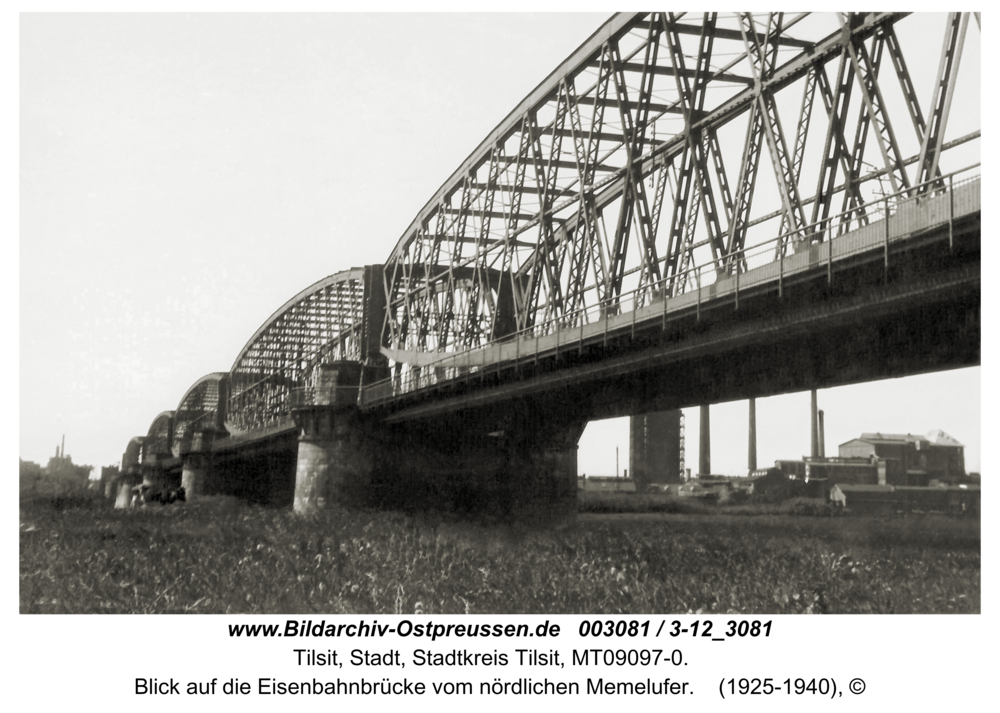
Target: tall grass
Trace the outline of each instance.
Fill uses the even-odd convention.
[[[731,516],[718,509],[676,514],[580,515],[575,523],[557,529],[465,522],[443,516],[332,509],[315,518],[300,518],[289,511],[253,507],[231,498],[207,498],[184,505],[120,511],[102,499],[82,497],[72,501],[40,498],[22,503],[20,523],[20,600],[22,613],[153,612],[268,613],[666,613],[977,612],[981,609],[979,523],[936,516],[919,519],[810,518],[785,515]]]

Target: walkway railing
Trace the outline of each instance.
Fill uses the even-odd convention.
[[[890,244],[926,230],[948,224],[948,242],[952,245],[954,220],[981,210],[980,175],[955,180],[958,175],[980,168],[978,164],[885,197],[864,207],[866,223],[832,238],[828,237],[852,222],[859,222],[857,207],[744,249],[722,259],[708,261],[662,281],[621,294],[617,299],[575,311],[532,326],[478,348],[445,354],[428,365],[411,368],[406,374],[364,386],[358,398],[361,406],[371,407],[406,394],[447,383],[500,364],[514,365],[602,341],[624,334],[659,318],[665,322],[670,313],[693,310],[699,315],[704,305],[728,296],[738,306],[741,294],[765,284],[776,284],[780,295],[788,278],[826,265],[828,279],[832,279],[833,265],[845,258],[882,249],[884,269],[888,270]]]
[[[359,386],[335,386],[331,387],[301,387],[291,389],[289,396],[289,404],[291,408],[298,408],[317,405],[336,405],[357,403],[359,394]]]

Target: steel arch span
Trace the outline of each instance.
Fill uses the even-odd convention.
[[[174,411],[164,411],[156,416],[150,426],[146,435],[141,441],[141,455],[140,462],[143,463],[171,457],[173,445],[173,431]]]
[[[178,456],[191,445],[194,434],[199,431],[220,431],[224,428],[226,383],[228,378],[228,372],[215,372],[202,377],[191,386],[181,399],[174,413],[171,451],[174,456]]]
[[[311,285],[290,299],[261,326],[239,353],[228,375],[228,399],[224,424],[230,433],[239,434],[289,421],[290,399],[293,389],[312,386],[318,365],[343,360],[362,362],[382,359],[378,346],[378,326],[382,321],[382,306],[370,287],[378,282],[379,266],[369,266],[337,272]]]
[[[960,93],[978,92],[978,84],[960,81],[960,60],[970,25],[979,28],[979,14],[954,13],[932,17],[902,13],[807,13],[727,14],[641,13],[615,15],[557,68],[498,125],[429,200],[394,247],[383,269],[386,309],[383,352],[393,360],[396,376],[432,363],[434,354],[461,352],[520,335],[536,336],[589,323],[729,277],[869,224],[888,193],[910,198],[942,189],[941,172],[967,166],[947,162],[947,153],[973,142],[978,157],[979,123],[946,133],[951,108]],[[938,72],[915,75],[908,64],[925,57],[932,47]],[[764,246],[748,265],[748,248]]]

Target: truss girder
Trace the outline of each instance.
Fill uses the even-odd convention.
[[[610,297],[610,283],[608,272],[608,252],[605,239],[600,230],[600,215],[595,203],[593,190],[601,139],[617,140],[617,135],[605,135],[596,128],[602,126],[607,94],[612,72],[610,44],[604,43],[597,66],[597,80],[595,86],[595,97],[589,131],[584,131],[573,82],[568,83],[567,87],[571,91],[569,111],[579,186],[576,218],[577,228],[572,240],[567,240],[570,263],[566,312],[572,314],[587,307],[585,285],[592,285],[596,293],[596,303],[600,304]],[[588,279],[591,273],[594,279]]]
[[[903,13],[781,14],[749,15],[638,13],[615,15],[520,103],[431,198],[393,249],[385,265],[386,343],[399,353],[462,351],[527,330],[535,334],[595,321],[624,302],[640,306],[659,294],[683,292],[690,267],[713,263],[718,277],[746,269],[745,249],[774,239],[773,259],[780,259],[787,245],[824,239],[837,200],[852,213],[840,222],[866,221],[879,194],[871,181],[886,179],[896,188],[910,188],[905,165],[918,162],[920,175],[939,175],[935,147],[949,146],[944,135],[968,21],[948,24],[931,112],[921,109],[919,97],[931,94],[908,71],[904,55],[924,51],[923,46],[907,47],[895,27],[920,16]],[[886,96],[878,78],[883,55],[890,56],[904,101]],[[902,118],[917,134],[912,157],[904,153],[892,127]]]
[[[325,278],[295,296],[269,318],[242,349],[228,374],[227,427],[237,433],[271,424],[289,415],[289,390],[310,385],[315,365],[341,360],[365,361],[370,355],[365,352],[364,279],[370,279],[370,268],[355,268]]]
[[[173,429],[174,411],[163,411],[152,422],[146,435],[141,441],[141,461],[146,463],[151,456],[158,457],[170,456],[173,440]]]
[[[930,123],[924,134],[920,152],[919,171],[917,183],[921,184],[938,175],[938,163],[953,96],[957,73],[960,65],[961,51],[969,22],[969,13],[950,13],[948,19],[935,86]]]
[[[224,405],[221,400],[227,396],[224,392],[228,374],[220,372],[207,375],[193,384],[184,395],[174,412],[173,431],[173,442],[178,443],[187,438],[196,430],[216,430],[220,425],[218,417],[221,404],[224,415]]]
[[[837,175],[838,168],[842,169],[850,187],[856,186],[856,173],[848,162],[849,151],[843,131],[847,119],[854,82],[853,67],[846,52],[841,55],[835,83],[836,91],[832,89],[824,72],[817,73],[817,79],[828,120],[819,178],[816,190],[811,222],[815,224],[828,218]],[[817,231],[821,238],[826,226],[822,225]],[[856,199],[856,195],[849,196]]]
[[[722,226],[718,214],[708,161],[708,157],[717,147],[717,135],[713,127],[694,129],[695,121],[703,114],[717,23],[717,13],[707,13],[700,36],[695,69],[690,72],[686,69],[684,52],[680,37],[680,27],[673,15],[664,18],[672,62],[677,69],[676,78],[677,90],[681,100],[687,126],[687,140],[677,177],[670,233],[667,239],[668,252],[664,259],[668,294],[675,295],[683,291],[688,282],[685,278],[692,262],[699,214],[704,213],[713,259],[717,259],[725,250]],[[731,198],[723,164],[715,159],[712,164],[727,212],[731,214]]]
[[[876,128],[874,133],[891,185],[892,193],[910,188],[910,182],[905,170],[905,163],[895,135],[878,79],[879,70],[885,44],[884,36],[880,33],[876,33],[870,54],[862,42],[849,43],[846,48],[854,70],[859,79],[859,86],[866,113],[866,121],[870,121]],[[864,149],[864,141],[860,146]]]

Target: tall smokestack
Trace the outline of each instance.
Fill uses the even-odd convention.
[[[810,412],[811,434],[811,448],[810,453],[811,457],[815,458],[819,456],[818,410],[817,399],[817,389],[811,390],[811,407]]]
[[[61,443],[60,456],[61,458],[65,458],[65,436],[63,433]]]
[[[710,432],[710,418],[709,405],[705,404],[700,407],[699,471],[699,475],[707,475],[711,474],[711,455]]]
[[[819,410],[817,414],[818,418],[818,439],[819,457],[825,458],[825,439],[824,416],[824,410]]]
[[[752,473],[753,471],[757,470],[756,427],[755,402],[755,398],[749,398],[749,428],[748,451],[748,471]]]

